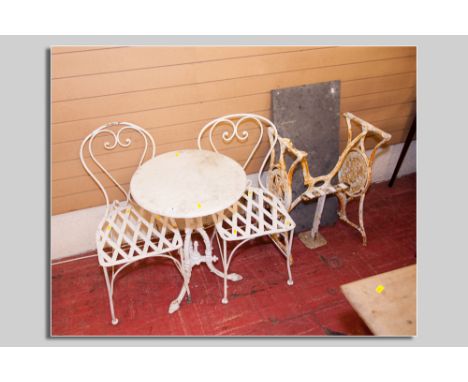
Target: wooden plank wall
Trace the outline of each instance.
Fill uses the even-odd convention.
[[[82,139],[91,131],[103,124],[112,121],[126,121],[135,123],[147,129],[156,140],[158,154],[182,148],[195,148],[197,133],[203,125],[213,118],[230,113],[250,112],[270,117],[271,89],[341,79],[341,112],[350,111],[391,133],[392,144],[403,142],[415,111],[416,89],[416,47],[311,47],[307,46],[243,47],[166,47],[76,46],[71,47],[52,47],[51,52],[51,149],[52,213],[56,214],[104,204],[104,199],[95,184],[83,169],[79,160],[79,149]],[[117,179],[127,186],[135,166],[139,146],[136,142],[132,149],[113,153],[98,150],[99,158],[110,166]],[[247,172],[256,172],[266,146],[262,145]],[[237,159],[246,152],[235,147],[229,154]],[[346,141],[345,127],[342,123],[340,141],[342,147]],[[118,195],[116,189],[108,183],[111,198]]]

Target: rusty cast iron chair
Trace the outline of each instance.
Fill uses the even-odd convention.
[[[325,200],[328,195],[336,195],[339,201],[340,207],[338,214],[340,219],[359,231],[362,237],[363,245],[367,245],[367,238],[364,226],[363,212],[365,195],[371,183],[372,167],[378,147],[391,140],[391,135],[348,112],[343,114],[346,121],[348,133],[347,144],[332,171],[325,175],[314,177],[310,175],[306,152],[296,149],[290,139],[279,137],[280,147],[278,162],[275,162],[275,154],[273,150],[270,160],[267,182],[268,189],[280,199],[289,211],[295,208],[300,202],[318,199],[317,205],[310,235],[312,240],[316,241]],[[293,201],[292,196],[292,182],[294,173],[299,163],[301,166],[305,185],[307,189]],[[359,223],[357,224],[348,219],[346,208],[349,201],[359,197]],[[371,133],[378,138],[378,142],[373,148],[369,156],[367,156],[364,144],[365,140]],[[295,158],[288,171],[285,158],[286,153]],[[360,130],[358,134],[353,137],[353,122],[357,124]],[[338,174],[338,183],[332,185],[332,181]]]
[[[155,155],[155,143],[151,135],[139,126],[125,122],[114,122],[102,126],[90,133],[81,144],[80,157],[82,164],[86,171],[96,183],[104,195],[106,203],[106,211],[98,226],[96,234],[96,244],[99,263],[103,270],[107,287],[112,322],[115,326],[119,322],[115,315],[113,302],[114,282],[117,276],[123,269],[139,260],[151,257],[158,257],[170,259],[175,265],[185,281],[185,275],[183,270],[182,261],[171,255],[171,251],[177,251],[183,244],[181,236],[174,223],[167,218],[150,214],[132,202],[130,194],[102,164],[94,152],[93,147],[97,148],[97,143],[102,144],[101,151],[112,150],[119,146],[125,148],[131,146],[133,140],[128,137],[124,140],[122,135],[132,133],[141,137],[144,143],[143,152],[139,158],[138,167],[142,164],[148,153],[150,158]],[[117,187],[124,199],[123,201],[115,200],[111,203],[108,192],[103,183]],[[98,174],[101,179],[108,178],[105,182],[98,180]],[[94,172],[89,166],[93,166]]]
[[[221,145],[228,144],[235,140],[242,145],[233,148],[245,147],[238,155],[249,154],[243,165],[244,169],[248,166],[258,149],[262,141],[264,131],[267,127],[271,139],[270,147],[262,163],[258,178],[260,187],[247,186],[245,192],[239,201],[226,210],[219,213],[213,217],[215,221],[215,232],[221,253],[224,275],[224,293],[222,301],[224,304],[228,303],[227,292],[228,269],[234,254],[244,243],[255,238],[269,236],[286,259],[288,277],[287,284],[292,286],[293,282],[290,266],[292,257],[291,252],[292,242],[295,224],[280,200],[271,193],[263,184],[261,178],[262,170],[265,166],[277,140],[277,130],[273,123],[264,117],[253,114],[233,114],[218,118],[205,125],[200,132],[198,139],[198,148],[208,147],[217,152]],[[249,142],[248,138],[255,130],[259,132],[258,137]],[[230,249],[229,243],[237,243]],[[218,139],[218,145],[214,142]]]

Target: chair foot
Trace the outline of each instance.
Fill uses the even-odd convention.
[[[228,299],[227,298],[223,298],[222,301],[223,304],[228,304]]]
[[[180,306],[180,305],[179,301],[175,300],[173,301],[172,301],[170,305],[168,310],[169,314],[171,314],[178,310]]]
[[[116,318],[112,320],[112,325],[114,325],[114,326],[118,324],[119,320]]]
[[[235,273],[230,273],[232,274],[229,274],[227,278],[232,281],[239,281],[243,279],[244,278],[240,275]]]
[[[287,282],[288,285],[290,286],[294,284],[293,280],[291,279],[290,278]]]

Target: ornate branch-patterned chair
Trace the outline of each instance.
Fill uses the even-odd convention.
[[[169,253],[182,247],[182,238],[173,221],[146,212],[132,201],[130,194],[102,164],[94,152],[93,148],[98,148],[95,139],[101,142],[105,150],[112,150],[118,147],[127,148],[131,146],[133,140],[128,137],[123,141],[122,135],[133,133],[143,140],[143,152],[139,158],[138,167],[147,159],[154,157],[156,148],[152,136],[141,127],[127,122],[113,122],[102,126],[90,133],[81,144],[80,157],[82,164],[86,171],[96,183],[104,195],[106,203],[106,211],[98,226],[96,234],[96,244],[99,263],[103,270],[107,287],[112,322],[115,326],[119,322],[115,315],[113,302],[114,282],[117,276],[123,269],[139,260],[151,257],[160,257],[170,259],[180,272],[185,284],[185,277],[181,261]],[[108,193],[102,181],[98,180],[98,175],[103,181],[107,176],[106,184],[115,185],[123,197],[123,201],[115,200],[111,203]],[[111,140],[103,140],[107,137]],[[94,172],[90,167],[94,167]]]
[[[338,214],[340,219],[358,230],[362,237],[363,245],[367,245],[367,238],[364,226],[363,212],[365,195],[371,183],[372,167],[378,147],[391,140],[391,135],[348,112],[343,114],[346,121],[348,133],[347,144],[332,171],[328,174],[316,177],[310,175],[306,152],[296,149],[291,141],[286,138],[278,137],[280,144],[280,151],[278,160],[276,163],[274,150],[270,158],[270,163],[267,180],[267,188],[280,199],[289,211],[295,208],[300,202],[318,199],[317,206],[311,230],[311,237],[314,241],[317,237],[321,216],[327,195],[336,195],[339,201],[340,207]],[[292,196],[292,181],[294,173],[300,163],[301,166],[306,190],[293,201]],[[348,219],[346,209],[348,202],[359,197],[359,223],[357,224]],[[371,134],[377,137],[378,141],[371,151],[367,157],[364,143],[366,138]],[[288,171],[285,158],[286,153],[295,158]],[[353,122],[357,124],[360,130],[358,134],[353,137]],[[338,174],[338,183],[332,185],[332,181]]]
[[[227,292],[227,280],[239,281],[240,276],[236,274],[235,280],[228,272],[232,257],[243,244],[252,239],[265,236],[269,236],[286,259],[288,278],[287,284],[292,286],[293,282],[290,267],[292,257],[291,252],[292,242],[295,224],[281,201],[264,186],[261,178],[261,174],[277,141],[277,130],[273,123],[263,116],[252,114],[233,114],[218,118],[205,125],[199,133],[198,142],[199,150],[206,146],[216,152],[225,145],[226,151],[234,139],[244,148],[237,156],[247,153],[247,159],[242,163],[245,170],[257,152],[262,141],[265,128],[267,128],[271,138],[270,147],[262,162],[258,177],[259,187],[254,187],[250,184],[246,185],[246,190],[239,201],[224,211],[214,216],[216,235],[221,254],[224,273],[224,293],[222,301],[224,304],[228,303]],[[259,131],[258,136],[253,139],[253,143],[248,141],[249,135],[255,131]],[[230,243],[237,243],[232,249],[228,248]]]

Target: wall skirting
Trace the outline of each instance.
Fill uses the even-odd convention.
[[[95,248],[95,230],[105,211],[105,206],[95,207],[57,215],[51,217],[51,259],[53,260],[77,255],[77,254],[89,252]],[[389,146],[379,151],[374,164],[373,173],[373,182],[382,182],[390,179],[402,148],[403,144],[398,144]],[[412,141],[398,175],[401,176],[416,172],[416,141]],[[256,184],[256,175],[253,174],[248,177]],[[393,186],[398,188],[398,182]]]

